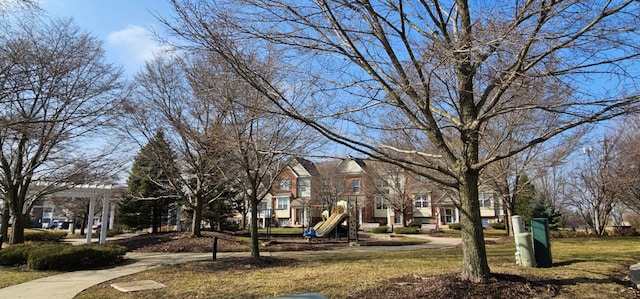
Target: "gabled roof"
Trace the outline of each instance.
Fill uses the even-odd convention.
[[[337,171],[343,173],[356,173],[354,172],[360,173],[367,172],[365,171],[366,167],[366,162],[365,164],[364,159],[352,157],[353,156],[348,155],[348,156],[344,158],[339,161],[337,166]],[[356,171],[349,171],[348,167],[352,166],[354,163],[359,169]]]
[[[455,195],[450,193],[451,192],[444,191],[441,196],[436,200],[436,204],[439,205],[456,205],[458,201],[456,200]]]
[[[310,161],[300,157],[296,157],[294,160],[295,162],[291,167],[290,165],[291,170],[299,177],[304,177],[319,176],[319,172],[316,167],[314,163]]]

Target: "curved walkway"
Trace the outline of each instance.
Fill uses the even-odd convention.
[[[109,280],[166,265],[170,265],[194,261],[212,260],[212,253],[128,253],[124,258],[133,261],[127,264],[105,269],[69,272],[38,279],[0,289],[0,298],[59,299],[70,299],[82,291],[92,286]],[[361,252],[378,252],[401,251],[434,248],[440,248],[457,246],[460,242],[460,238],[437,238],[424,236],[431,241],[427,244],[400,246],[354,246],[331,250],[309,251],[273,252],[262,251],[262,255],[297,257],[324,254],[335,254]],[[250,256],[250,252],[218,252],[217,258]]]

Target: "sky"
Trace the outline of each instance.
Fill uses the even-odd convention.
[[[161,46],[153,39],[152,32],[154,28],[159,31],[163,31],[162,27],[153,14],[167,16],[171,14],[171,7],[167,0],[39,0],[41,7],[52,17],[72,18],[77,26],[96,37],[103,42],[107,60],[112,63],[123,67],[127,76],[132,77],[144,65],[144,61],[153,57],[153,53],[162,50]]]

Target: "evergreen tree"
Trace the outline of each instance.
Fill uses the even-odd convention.
[[[541,195],[533,202],[532,211],[532,218],[544,218],[548,219],[549,227],[555,229],[559,226],[561,226],[561,213],[555,209],[553,202],[548,198]]]
[[[165,139],[162,131],[159,131],[140,151],[134,159],[134,163],[132,167],[131,174],[127,182],[129,193],[123,200],[120,205],[120,209],[119,222],[133,228],[139,229],[151,227],[153,233],[158,232],[161,225],[163,217],[169,213],[169,209],[179,198],[168,185],[172,167],[174,159],[173,153]]]
[[[530,222],[534,215],[534,203],[536,200],[536,192],[535,187],[526,174],[523,174],[518,182],[516,191],[517,191],[515,199],[514,210],[514,215],[520,215],[522,221],[525,226],[530,226]]]

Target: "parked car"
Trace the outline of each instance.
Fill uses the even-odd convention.
[[[69,229],[72,222],[68,221],[63,221],[65,222],[59,222],[58,227],[58,229],[63,229],[67,230]]]
[[[45,228],[50,229],[55,229],[59,228],[59,226],[61,222],[57,221],[59,220],[55,220],[53,221],[48,224],[47,223]]]

